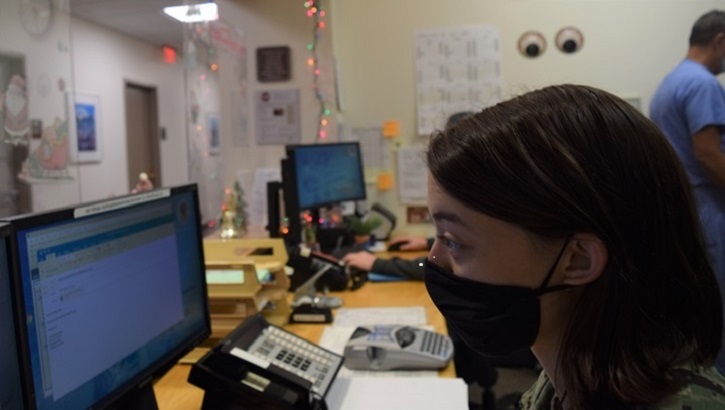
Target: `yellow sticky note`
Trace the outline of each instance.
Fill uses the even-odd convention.
[[[398,121],[386,121],[383,125],[383,137],[388,138],[394,138],[398,136],[399,135],[399,131],[400,125]]]
[[[393,188],[393,177],[391,173],[382,173],[378,175],[377,184],[377,188],[382,191],[385,190],[389,190]]]

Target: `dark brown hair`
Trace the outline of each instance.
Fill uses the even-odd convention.
[[[725,33],[725,11],[713,10],[701,16],[693,25],[689,39],[689,45],[706,46],[714,39],[717,34],[721,33]]]
[[[557,378],[562,378],[567,388],[567,399],[577,408],[604,408],[653,403],[681,389],[673,379],[672,369],[682,365],[709,366],[713,362],[721,343],[722,311],[717,281],[708,261],[694,201],[683,166],[657,127],[626,102],[604,91],[585,86],[561,85],[534,91],[489,108],[432,137],[426,157],[432,177],[448,193],[478,212],[516,225],[541,238],[564,238],[571,233],[584,232],[596,234],[606,245],[610,259],[601,277],[584,288],[576,301],[561,345]]]

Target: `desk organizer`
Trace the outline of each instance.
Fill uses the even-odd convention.
[[[212,330],[211,339],[220,339],[236,328],[247,318],[260,312],[268,322],[281,327],[286,324],[291,310],[287,294],[290,282],[284,268],[287,260],[287,255],[282,240],[270,239],[238,239],[226,240],[204,239],[204,249],[207,272],[207,281]],[[268,272],[267,279],[260,281],[259,272]]]

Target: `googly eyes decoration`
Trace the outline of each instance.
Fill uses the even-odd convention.
[[[557,33],[555,39],[555,43],[558,49],[563,52],[569,54],[579,51],[582,47],[584,42],[584,38],[581,32],[576,27],[563,27]]]
[[[518,43],[518,49],[523,56],[530,58],[536,58],[544,52],[546,48],[546,41],[543,35],[536,31],[527,31],[520,36]]]

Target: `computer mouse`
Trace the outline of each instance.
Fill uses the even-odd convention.
[[[389,244],[387,248],[388,251],[401,251],[401,247],[408,244],[410,242],[408,241],[402,240],[404,241],[400,241]]]

